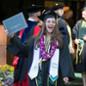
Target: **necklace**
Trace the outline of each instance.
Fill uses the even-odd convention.
[[[50,43],[50,48],[48,53],[46,50],[44,41],[44,37],[43,35],[40,39],[40,55],[42,59],[46,59],[47,60],[51,58],[53,57],[51,56],[53,56],[55,51],[58,46],[55,41],[54,41]]]

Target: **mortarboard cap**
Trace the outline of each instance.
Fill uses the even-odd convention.
[[[42,15],[42,20],[46,20],[47,18],[51,18],[52,17],[56,19],[57,17],[56,13],[54,11],[50,10],[46,10]]]

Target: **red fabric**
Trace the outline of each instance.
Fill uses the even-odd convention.
[[[12,64],[14,67],[15,68],[18,62],[19,58],[18,56],[14,56]],[[24,29],[22,29],[19,33],[19,38],[22,38],[23,32],[24,34]]]
[[[23,32],[24,34],[24,29],[22,29],[19,33],[19,38],[22,38]]]
[[[17,64],[18,63],[19,57],[18,56],[14,56],[12,64],[15,68]]]
[[[15,86],[30,86],[29,83],[28,75],[27,74],[25,78],[20,84],[20,82],[16,82],[12,85]],[[39,26],[35,26],[33,34],[35,37],[39,35],[40,31],[40,27]],[[19,58],[18,56],[15,56],[13,61],[13,65],[15,68],[18,62]],[[24,32],[24,30],[21,30],[19,34],[19,36],[21,39]]]
[[[40,27],[39,26],[35,26],[34,30],[34,34],[33,34],[35,37],[39,35],[40,31]]]
[[[21,83],[19,82],[14,83],[14,85],[12,86],[30,86],[29,83],[28,75],[27,74],[25,78]]]

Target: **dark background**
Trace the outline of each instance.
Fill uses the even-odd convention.
[[[38,4],[42,4],[43,6],[44,0],[0,0],[0,21],[1,21],[6,18],[11,16],[21,11],[23,11],[27,9],[32,3]]]
[[[73,15],[73,23],[77,22],[75,21],[78,20],[81,16],[81,9],[84,5],[85,2],[86,4],[86,1],[84,0],[0,0],[0,22],[5,19],[21,11],[24,11],[25,12],[28,7],[33,3],[35,4],[39,4],[44,6],[45,1],[52,1],[59,2],[63,2],[67,5],[69,5],[71,9],[72,9],[74,14]]]

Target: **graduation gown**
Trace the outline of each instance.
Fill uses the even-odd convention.
[[[13,54],[18,56],[19,57],[18,64],[17,64],[15,69],[14,72],[14,84],[15,82],[14,86],[20,86],[20,82],[21,84],[21,86],[25,86],[29,86],[28,82],[29,81],[27,77],[27,74],[30,68],[33,58],[33,54],[34,42],[34,38],[32,38],[33,32],[34,32],[34,28],[37,24],[37,22],[28,21],[27,24],[28,22],[28,28],[25,29],[21,38],[21,40],[18,36],[18,34],[16,35],[12,38],[11,38],[10,42],[11,42],[9,46],[7,48],[9,52]],[[26,83],[27,82],[27,84],[28,85],[24,85],[23,83],[25,83],[26,84]],[[26,80],[28,81],[26,81],[24,81]]]
[[[77,22],[73,28],[73,32],[74,38],[75,40],[77,38],[82,40],[84,41],[84,44],[82,52],[80,56],[81,62],[80,62],[76,64],[74,64],[75,71],[80,72],[86,72],[86,41],[83,40],[83,38],[84,35],[86,35],[86,21],[85,21],[82,19],[78,21]]]
[[[67,29],[67,24],[65,20],[61,18],[59,18],[58,25],[59,29],[63,36],[63,46],[60,50],[60,55],[59,66],[60,64],[59,68],[59,72],[60,78],[59,76],[58,85],[60,86],[64,86],[60,84],[62,84],[62,78],[65,77],[69,77],[69,79],[74,79],[74,72],[73,67],[71,54],[70,54],[68,46],[69,44],[69,37]]]

